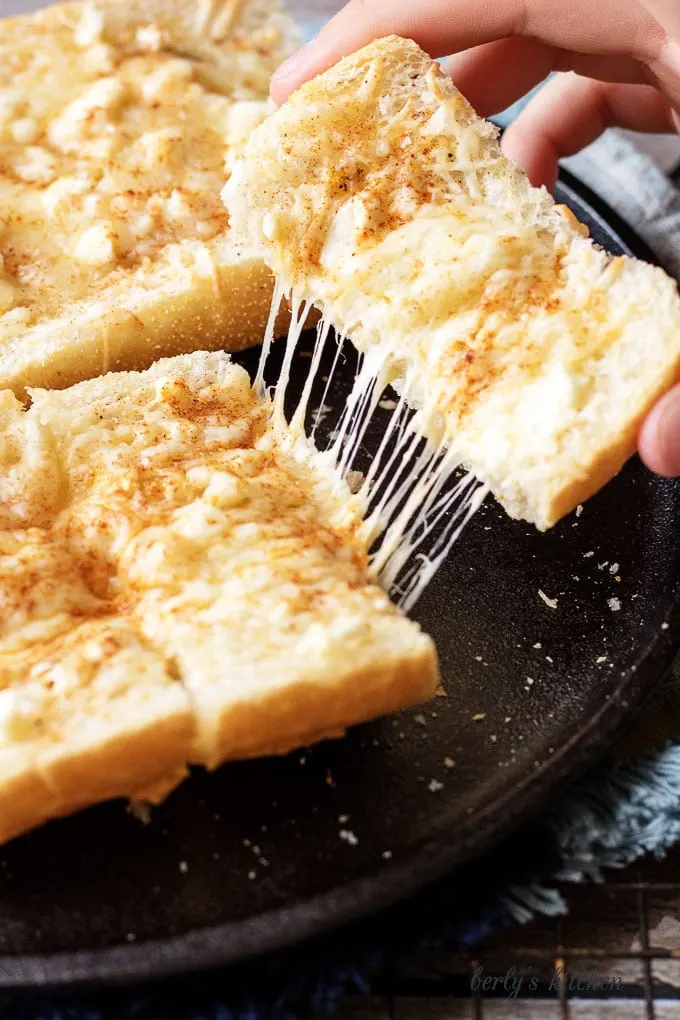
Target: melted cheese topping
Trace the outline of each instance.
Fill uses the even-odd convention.
[[[338,323],[359,349],[379,351],[375,358],[401,376],[408,366],[421,381],[419,402],[431,419],[431,433],[440,433],[442,420],[453,442],[467,426],[477,440],[490,417],[497,421],[507,443],[533,443],[537,416],[544,434],[564,419],[563,403],[577,404],[579,393],[558,381],[559,399],[552,405],[553,375],[565,370],[564,346],[571,345],[574,368],[590,356],[603,311],[599,296],[587,282],[590,273],[600,273],[604,291],[618,268],[587,242],[573,244],[573,230],[567,218],[554,213],[557,234],[497,201],[496,156],[488,151],[494,128],[480,123],[475,131],[461,127],[470,110],[461,95],[445,92],[435,72],[427,74],[428,97],[418,106],[407,103],[377,131],[371,122],[371,104],[376,102],[369,80],[356,102],[347,101],[331,111],[305,98],[304,121],[320,125],[307,156],[294,145],[295,113],[284,110],[264,124],[257,136],[258,149],[275,152],[282,181],[290,177],[289,186],[266,191],[267,208],[262,207],[259,242],[281,279],[319,307],[331,322]],[[518,378],[542,376],[535,401],[519,404]],[[247,188],[248,167],[240,165],[223,193],[227,202]],[[338,159],[336,138],[346,135],[353,141]],[[357,139],[355,124],[368,121],[366,134]],[[578,325],[565,337],[565,317]],[[490,392],[494,395],[493,414],[485,413]],[[250,151],[251,166],[260,169],[258,157]],[[474,415],[484,404],[483,422]],[[547,421],[541,412],[551,404]]]
[[[214,258],[213,243],[224,231],[229,220],[218,195],[226,174],[225,162],[230,144],[241,145],[247,126],[263,116],[269,76],[279,62],[286,43],[274,16],[269,25],[239,27],[241,2],[213,6],[213,22],[205,4],[196,3],[193,18],[206,24],[171,27],[121,16],[109,5],[75,4],[4,22],[0,50],[0,343],[45,319],[56,317],[73,302],[101,297],[101,292],[137,272],[141,275],[163,254],[177,263]]]
[[[369,647],[384,620],[410,633],[413,625],[399,618],[386,595],[371,581],[357,500],[335,483],[325,461],[304,441],[274,427],[271,405],[255,396],[246,373],[222,355],[197,354],[159,362],[146,373],[113,375],[60,392],[35,391],[28,412],[9,393],[2,394],[0,467],[0,686],[13,694],[0,700],[6,739],[47,732],[62,691],[87,688],[96,673],[98,699],[142,681],[146,670],[160,671],[168,685],[176,679],[176,662],[188,655],[197,686],[211,677],[244,687],[280,683],[286,674],[328,669],[344,657],[347,647]]]

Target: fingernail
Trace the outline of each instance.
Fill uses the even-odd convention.
[[[675,392],[666,397],[659,410],[657,421],[657,448],[661,456],[661,464],[664,474],[676,476],[680,474],[680,393]]]
[[[284,84],[290,80],[304,77],[305,71],[313,62],[315,54],[317,50],[317,36],[304,45],[287,59],[274,73],[272,77],[272,82],[278,84]]]

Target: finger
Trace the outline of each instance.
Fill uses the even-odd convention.
[[[648,10],[659,22],[670,36],[680,40],[680,8],[676,0],[642,0],[643,4]]]
[[[514,36],[534,38],[549,45],[584,53],[629,55],[648,63],[659,59],[666,36],[662,28],[636,0],[613,0],[595,3],[590,0],[560,0],[558,17],[554,0],[423,0],[416,4],[409,0],[352,0],[324,27],[316,38],[282,66],[272,80],[272,97],[279,103],[304,81],[376,38],[396,34],[413,39],[434,57],[443,56],[491,41]]]
[[[680,474],[680,386],[676,386],[659,401],[649,414],[641,429],[638,443],[638,447],[641,458],[650,469],[662,475],[676,476]]]
[[[632,58],[611,56],[596,57],[569,52],[552,47],[533,39],[511,38],[481,45],[451,56],[443,64],[443,68],[481,116],[490,116],[503,110],[522,97],[554,70],[576,70],[579,74],[608,81],[648,83],[648,68]]]
[[[451,56],[443,64],[443,69],[451,78],[453,82],[481,116],[487,117],[504,109],[522,97],[546,77],[553,70],[554,54],[552,48],[533,39],[511,38],[484,44]]]
[[[556,180],[558,159],[572,155],[593,141],[608,127],[615,126],[646,132],[668,132],[674,130],[672,110],[664,96],[652,86],[604,83],[570,73],[556,76],[538,93],[505,133],[503,140],[503,151],[526,170],[533,184],[552,188]]]
[[[677,0],[641,0],[643,6],[659,25],[665,30],[666,36],[656,57],[648,62],[652,80],[669,98],[676,110],[680,108],[680,5]]]

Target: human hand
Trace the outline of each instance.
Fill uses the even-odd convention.
[[[611,125],[649,132],[668,132],[680,127],[680,0],[351,0],[316,37],[281,67],[272,79],[271,95],[280,104],[299,85],[373,39],[393,33],[413,39],[434,57],[450,55],[444,67],[481,116],[491,116],[515,102],[553,71],[563,72],[546,84],[504,134],[503,151],[525,168],[533,184],[554,186],[558,160],[583,148]],[[680,475],[680,385],[659,400],[643,424],[638,442],[641,456],[651,469],[663,474]]]

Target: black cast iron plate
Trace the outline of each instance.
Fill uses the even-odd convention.
[[[560,784],[582,771],[611,741],[663,675],[680,638],[680,486],[651,476],[636,460],[604,492],[546,536],[508,519],[490,499],[478,514],[414,612],[438,645],[447,695],[419,709],[355,729],[346,738],[283,758],[228,765],[213,776],[195,775],[143,824],[115,803],[51,825],[0,850],[0,987],[27,987],[92,981],[131,981],[241,959],[318,933],[396,901],[489,845],[535,811]],[[573,180],[562,180],[561,197],[588,223],[595,238],[612,251],[648,255],[627,228]],[[558,603],[554,611],[539,598],[539,588]]]

